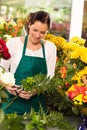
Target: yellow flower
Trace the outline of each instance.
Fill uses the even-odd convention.
[[[72,51],[71,54],[71,59],[75,59],[79,58],[79,54],[77,49],[76,51]]]
[[[5,19],[4,19],[0,17],[0,29],[4,29],[4,24],[6,24],[6,23]]]
[[[79,39],[79,37],[77,36],[73,37],[69,40],[75,43],[77,43]]]
[[[78,49],[79,45],[70,41],[69,43],[68,41],[68,48],[73,51],[74,50]]]
[[[80,40],[79,38],[78,44],[80,45],[84,45],[86,41],[85,39],[81,38]]]
[[[72,37],[70,41],[71,41],[80,45],[84,45],[86,41],[84,38],[81,38],[77,36],[73,37]]]
[[[70,91],[74,91],[75,89],[73,84],[68,90],[68,93]]]
[[[83,102],[82,98],[83,94],[80,94],[76,96],[73,100],[76,105],[76,103],[77,101],[77,104],[82,105],[83,103]]]

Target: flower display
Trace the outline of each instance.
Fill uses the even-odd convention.
[[[67,97],[70,105],[70,101],[71,103],[73,105],[71,106],[76,108],[82,112],[83,108],[87,106],[87,49],[85,46],[84,48],[85,40],[86,39],[80,38],[77,36],[74,37],[69,40],[71,41],[67,41],[63,38],[59,36],[55,36],[51,34],[47,34],[46,39],[47,40],[52,41],[57,47],[57,54],[58,58],[56,66],[55,76],[57,88],[58,91],[63,98]],[[60,105],[61,107],[61,103],[60,101]],[[67,105],[68,107],[68,102]],[[64,105],[63,106],[64,108]]]
[[[0,37],[7,41],[9,38],[21,35],[23,28],[23,22],[25,22],[21,19],[17,19],[16,21],[12,19],[7,20],[9,19],[0,18]]]

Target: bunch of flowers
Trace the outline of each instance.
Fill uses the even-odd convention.
[[[7,86],[13,86],[15,83],[14,75],[12,73],[8,72],[6,72],[4,68],[0,67],[0,85],[1,89],[4,85],[4,87]],[[0,59],[2,59],[2,58],[7,60],[7,59],[11,58],[11,56],[8,49],[5,41],[1,38],[0,39]]]
[[[67,93],[68,97],[72,100],[75,105],[82,105],[80,106],[84,105],[85,106],[86,101],[87,103],[87,88],[84,84],[82,85],[78,84],[74,84],[68,89]]]
[[[84,69],[81,70],[72,77],[72,80],[76,80],[78,82],[76,84],[72,84],[68,89],[66,92],[66,94],[71,101],[72,101],[74,105],[78,107],[81,112],[86,115],[87,115],[87,66],[85,66]]]

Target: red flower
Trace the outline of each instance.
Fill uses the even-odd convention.
[[[6,60],[10,58],[11,56],[8,49],[6,45],[6,43],[1,37],[0,40],[0,58],[2,58],[6,59]]]
[[[70,85],[66,80],[65,85],[67,87],[71,86]]]
[[[85,95],[86,91],[87,90],[85,86],[80,86],[82,85],[78,86],[77,84],[74,84],[74,90],[72,90],[68,91],[68,96],[71,100],[72,99],[80,94],[81,94]],[[85,97],[83,97],[84,99],[85,101]]]
[[[70,91],[68,92],[68,96],[72,101],[73,99],[73,98],[77,96],[77,93],[74,91]]]

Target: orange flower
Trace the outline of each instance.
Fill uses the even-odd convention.
[[[74,62],[73,67],[76,68],[77,66],[76,62],[75,64]]]
[[[67,71],[67,67],[65,66],[63,66],[60,68],[61,78],[65,78],[66,76]]]
[[[60,69],[60,73],[66,73],[67,71],[67,67],[66,66],[62,66]]]
[[[87,102],[87,95],[85,93],[82,97],[83,102]]]
[[[58,56],[57,58],[56,56],[56,62],[60,61],[59,60]]]

